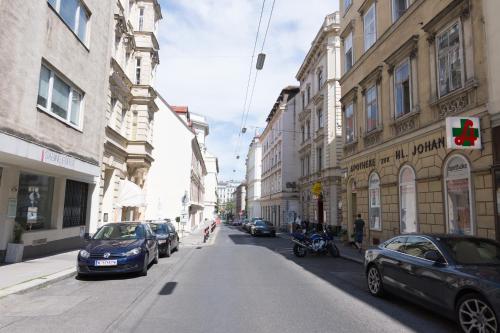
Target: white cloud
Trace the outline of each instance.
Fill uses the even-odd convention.
[[[189,105],[191,111],[206,115],[210,123],[210,135],[207,140],[209,150],[219,158],[222,179],[244,179],[244,164],[247,148],[255,129],[250,128],[239,146],[240,160],[235,159],[236,140],[242,114],[250,60],[262,1],[251,0],[161,0],[164,19],[160,26],[160,64],[156,84],[157,89],[172,105]],[[283,86],[296,84],[295,75],[310,45],[326,15],[338,9],[338,1],[326,0],[276,0],[274,12],[264,50],[267,56],[264,68],[259,74],[249,118],[248,125],[264,127],[266,118]],[[272,0],[267,0],[257,52],[260,51],[262,38],[269,14]]]

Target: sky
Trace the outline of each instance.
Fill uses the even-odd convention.
[[[250,97],[256,71],[254,62],[247,101],[245,105],[250,66],[262,5],[265,1],[261,26],[257,44],[256,56],[261,51],[266,28],[272,8],[273,0],[160,0],[163,17],[159,27],[160,63],[156,78],[156,88],[170,105],[188,105],[191,112],[206,116],[210,127],[207,142],[208,151],[219,158],[219,180],[245,180],[245,160],[249,145],[256,132],[262,132],[266,124],[266,119],[282,88],[289,85],[298,85],[295,76],[326,15],[338,10],[338,0],[276,0],[263,50],[266,55],[264,67],[258,74],[253,97],[250,104]],[[241,134],[242,116],[245,109],[249,111],[245,126],[248,132]]]

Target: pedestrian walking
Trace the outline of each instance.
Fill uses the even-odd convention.
[[[354,223],[354,238],[355,244],[361,254],[362,251],[362,247],[363,237],[365,222],[361,217],[361,214],[358,214],[356,219]]]

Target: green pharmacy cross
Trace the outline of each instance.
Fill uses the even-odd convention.
[[[475,141],[479,138],[479,129],[473,127],[473,121],[469,119],[460,119],[460,128],[452,128],[452,135],[454,139],[455,144],[459,146],[469,147],[475,145]]]

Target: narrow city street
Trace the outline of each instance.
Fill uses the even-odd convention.
[[[44,288],[20,295],[12,295],[0,300],[0,332],[181,332],[429,332],[456,332],[454,323],[431,312],[398,299],[376,299],[367,293],[360,264],[338,258],[309,256],[301,259],[293,257],[289,240],[282,238],[254,238],[234,227],[222,226],[207,244],[186,241],[179,251],[168,258],[161,258],[159,264],[151,266],[147,277],[132,276],[85,279],[68,278]]]

